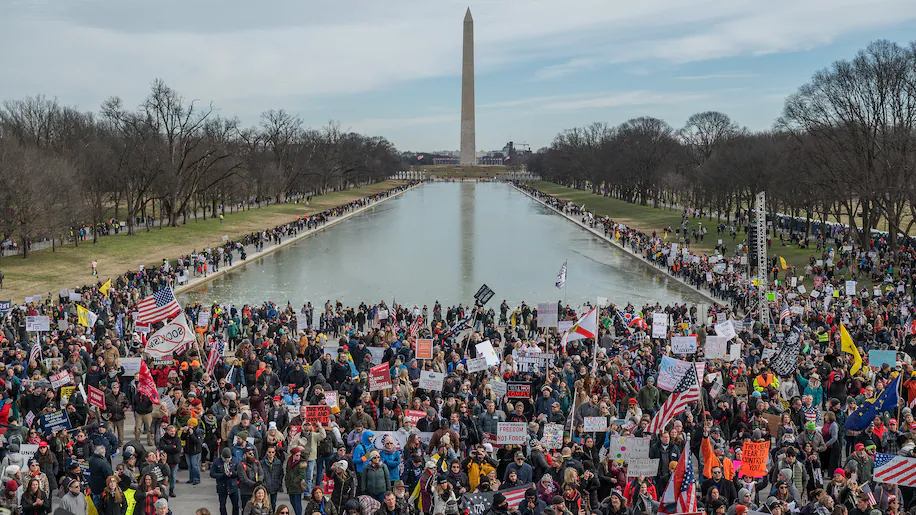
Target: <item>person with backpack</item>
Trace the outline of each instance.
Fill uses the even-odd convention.
[[[318,445],[318,454],[316,468],[316,483],[319,483],[323,480],[324,474],[328,472],[331,466],[336,461],[336,433],[332,430],[327,430],[325,436]]]

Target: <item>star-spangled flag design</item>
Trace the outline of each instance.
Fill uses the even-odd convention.
[[[137,322],[143,324],[151,324],[177,316],[181,312],[181,308],[175,297],[171,287],[168,286],[152,294],[153,295],[142,300],[137,304],[138,314]]]
[[[525,490],[533,484],[527,482],[527,484],[516,487],[495,492],[490,492],[467,494],[461,495],[462,504],[466,507],[466,511],[471,514],[478,514],[483,513],[491,507],[493,498],[496,493],[499,493],[506,497],[508,504],[510,510],[517,508],[524,499]]]
[[[690,403],[699,401],[700,395],[697,376],[697,372],[695,367],[689,367],[681,380],[675,389],[662,405],[659,410],[655,415],[647,429],[648,433],[660,433],[666,426],[669,421],[683,412]]]
[[[213,371],[219,358],[223,355],[225,349],[225,345],[223,341],[218,339],[213,342],[211,346],[211,349],[208,355],[208,359],[206,367],[206,373],[212,377]]]
[[[881,453],[877,453],[875,457],[875,463],[873,477],[876,482],[886,483],[909,487],[916,487],[916,458],[912,458]]]
[[[470,327],[470,316],[467,316],[458,320],[446,333],[442,335],[442,338],[447,338],[451,336],[467,329]]]
[[[674,472],[671,476],[664,492],[660,500],[659,513],[675,514],[680,513],[693,513],[697,511],[694,467],[692,463],[692,457],[689,445],[685,445]]]
[[[778,352],[770,361],[770,366],[773,371],[781,377],[793,377],[797,369],[797,362],[798,356],[801,350],[801,334],[796,328],[792,328],[783,345]]]
[[[787,302],[784,301],[784,305],[779,317],[779,323],[782,324],[783,320],[784,320],[791,317],[791,311],[787,303]]]
[[[884,389],[873,399],[867,399],[861,404],[857,410],[850,414],[844,427],[848,430],[859,431],[866,429],[876,416],[886,411],[894,410],[897,407],[899,400],[898,390],[899,386],[900,376],[899,376],[886,385]]]

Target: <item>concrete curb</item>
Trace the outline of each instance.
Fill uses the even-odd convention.
[[[592,228],[572,216],[562,212],[511,183],[510,184],[518,191],[523,194],[583,229],[597,236],[603,241],[620,250],[625,254],[647,265],[656,272],[678,282],[706,299],[713,304],[724,304],[724,301],[713,296],[709,293],[699,289],[680,278],[672,275],[662,268],[647,260],[630,249],[606,237],[603,232]]]
[[[277,245],[272,246],[260,252],[250,254],[246,260],[240,260],[227,267],[220,267],[219,271],[214,272],[205,277],[198,277],[190,280],[188,284],[175,288],[174,292],[178,294],[185,293],[224,275],[252,263],[256,262],[262,258],[278,250],[333,226],[380,204],[386,201],[397,197],[422,185],[422,182],[408,188],[334,219],[319,227],[305,231]]]

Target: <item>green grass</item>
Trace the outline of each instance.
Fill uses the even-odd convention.
[[[544,181],[532,182],[531,186],[545,193],[561,199],[570,201],[579,206],[585,205],[589,210],[597,215],[606,216],[618,223],[622,223],[647,234],[656,231],[658,235],[662,235],[664,226],[670,226],[676,229],[680,227],[682,211],[663,207],[644,206],[598,195],[590,192],[571,188]],[[747,239],[743,227],[738,227],[738,234],[734,240],[727,234],[717,235],[716,230],[719,220],[706,218],[691,218],[689,224],[691,229],[696,228],[702,223],[708,230],[703,242],[691,241],[690,248],[695,252],[711,254],[720,237],[728,248],[728,255],[733,255],[737,244]],[[780,255],[786,259],[787,263],[796,266],[797,275],[802,275],[810,255],[816,252],[816,248],[800,249],[794,246],[782,246],[776,237],[768,253],[769,257]],[[667,241],[674,243],[681,241],[670,234]]]
[[[139,230],[136,236],[116,235],[99,238],[98,243],[82,242],[78,246],[70,245],[59,247],[53,253],[50,249],[31,252],[28,259],[17,256],[0,258],[0,270],[5,275],[4,288],[0,294],[0,299],[12,298],[14,302],[22,302],[24,297],[47,293],[106,280],[131,270],[137,270],[140,265],[158,265],[165,258],[173,259],[193,251],[222,244],[222,235],[227,235],[232,239],[294,220],[299,216],[307,216],[399,185],[404,181],[387,181],[354,189],[313,197],[309,206],[303,204],[282,204],[231,213],[227,213],[222,223],[216,218],[189,220],[186,224],[175,227],[154,228],[149,231]],[[90,262],[98,261],[99,276],[91,276]]]

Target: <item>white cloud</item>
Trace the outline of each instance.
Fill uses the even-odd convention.
[[[732,72],[734,73],[719,73],[703,75],[683,76],[676,77],[679,80],[708,80],[731,79],[741,79],[758,77],[758,74]]]
[[[670,104],[676,104],[709,98],[711,94],[701,93],[662,93],[639,90],[621,92],[579,100],[574,100],[550,103],[545,105],[544,109],[557,111],[585,109],[594,109],[631,106],[636,106]]]

